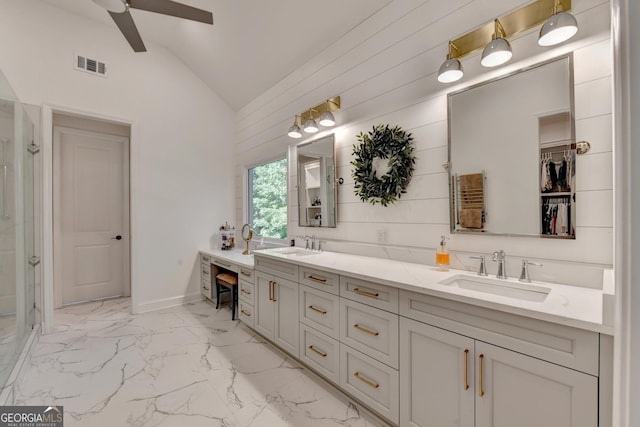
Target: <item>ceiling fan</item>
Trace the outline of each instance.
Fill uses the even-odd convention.
[[[200,22],[213,25],[213,17],[211,12],[207,11],[169,0],[92,0],[97,4],[107,10],[107,11],[135,52],[145,52],[146,48],[129,11],[130,8],[153,12],[176,17]]]

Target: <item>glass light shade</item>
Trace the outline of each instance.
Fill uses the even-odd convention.
[[[550,17],[542,26],[539,34],[538,43],[541,46],[552,46],[563,42],[571,38],[577,33],[578,29],[577,21],[573,15],[567,12],[558,12]]]
[[[308,133],[315,133],[319,130],[318,126],[316,122],[313,118],[308,118],[305,122],[303,126],[303,130]]]
[[[445,83],[449,83],[454,82],[461,79],[464,75],[463,71],[462,66],[459,60],[455,58],[450,58],[443,63],[439,69],[437,78],[439,82]]]
[[[288,136],[292,138],[301,138],[302,136],[302,134],[299,127],[295,122],[289,129],[288,132]]]
[[[486,67],[494,67],[506,63],[512,56],[512,52],[510,44],[506,39],[499,37],[494,39],[485,46],[482,55],[481,64]]]
[[[120,0],[92,0],[97,4],[107,10],[116,13],[122,13],[126,11],[126,5],[124,1]]]
[[[324,111],[319,118],[319,124],[326,127],[334,126],[336,122],[335,123],[335,119],[333,115],[330,111]]]

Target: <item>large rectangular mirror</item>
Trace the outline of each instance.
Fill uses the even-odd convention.
[[[299,225],[313,227],[336,227],[336,193],[334,147],[334,134],[297,146],[297,150],[299,219]]]
[[[573,97],[572,55],[568,55],[448,95],[450,201],[452,232],[462,232],[538,236],[558,238],[575,238],[575,151]]]

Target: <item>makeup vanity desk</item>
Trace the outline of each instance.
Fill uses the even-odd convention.
[[[200,263],[200,272],[201,292],[204,297],[216,303],[215,279],[218,274],[226,272],[235,275],[238,280],[238,302],[237,313],[239,319],[253,329],[254,327],[254,258],[253,254],[247,255],[242,255],[242,250],[210,250],[204,249],[199,251]]]

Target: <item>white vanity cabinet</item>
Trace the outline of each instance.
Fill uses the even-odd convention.
[[[240,267],[238,275],[238,295],[239,299],[238,304],[238,316],[240,320],[253,329],[255,326],[255,297],[254,270],[242,267]]]
[[[200,274],[201,292],[203,296],[210,300],[213,300],[215,295],[213,291],[214,287],[212,286],[211,273],[211,256],[207,254],[200,253]]]
[[[352,398],[375,412],[393,425],[419,427],[611,427],[611,401],[612,339],[593,330],[558,321],[545,320],[444,297],[402,289],[362,273],[355,277],[353,272],[313,263],[312,255],[302,261],[257,255],[253,287],[241,299],[241,304],[254,303],[256,331],[299,360]]]
[[[400,378],[401,426],[538,427],[598,427],[598,334],[528,319],[527,327],[518,323],[502,326],[508,335],[499,335],[490,329],[499,325],[491,318],[499,313],[472,309],[464,316],[459,316],[460,322],[447,320],[446,316],[453,316],[457,308],[465,311],[465,306],[419,294],[401,292],[400,307],[402,315],[413,315],[434,324],[428,324],[401,316],[400,329]],[[538,354],[543,354],[546,346],[548,361],[502,347],[506,344],[520,351],[525,346],[540,347]],[[575,367],[588,370],[595,369],[594,373],[579,372]],[[446,317],[434,316],[431,312],[438,312]],[[558,364],[574,364],[572,369]],[[498,345],[487,343],[484,339],[492,341]]]
[[[297,277],[297,265],[278,261],[266,260],[256,257],[255,287],[256,295],[255,330],[295,357],[299,357],[299,336],[298,301],[299,287],[298,283],[280,276]]]

